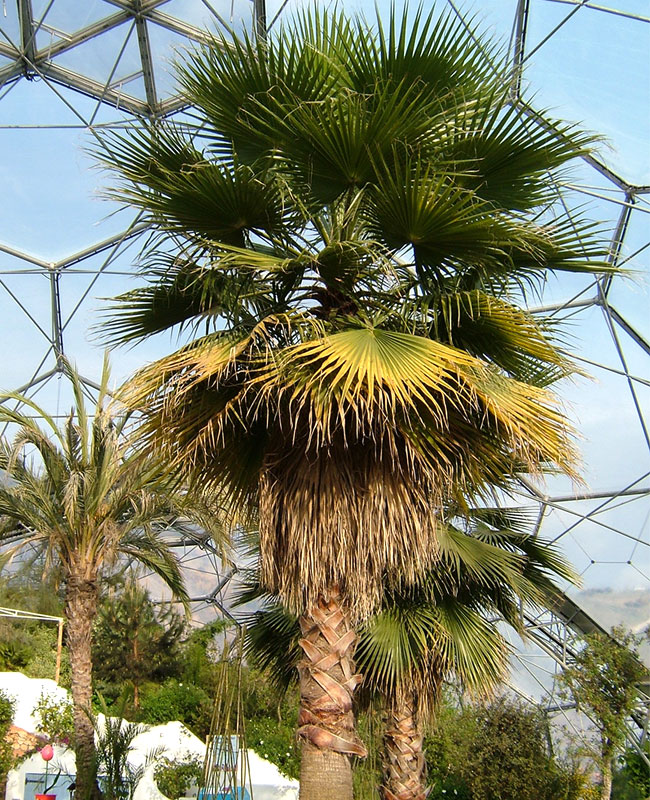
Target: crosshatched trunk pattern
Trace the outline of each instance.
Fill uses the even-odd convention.
[[[426,762],[423,750],[423,735],[418,723],[416,698],[414,692],[404,689],[400,689],[386,713],[386,722],[384,736],[384,755],[382,796],[383,800],[425,800],[429,793],[425,785],[426,779]]]
[[[353,694],[363,678],[355,670],[353,656],[357,638],[348,616],[342,605],[338,588],[334,588],[301,616],[300,623],[301,633],[300,646],[304,654],[299,665],[301,703],[298,734],[303,741],[300,800],[352,799],[352,779],[349,756],[365,757],[368,753],[354,731]]]
[[[88,800],[94,793],[95,787],[94,772],[95,750],[93,725],[91,715],[92,678],[91,640],[93,622],[97,611],[97,587],[95,582],[73,577],[67,579],[66,596],[66,617],[68,622],[67,639],[71,670],[76,764],[77,764],[76,797],[80,800]]]

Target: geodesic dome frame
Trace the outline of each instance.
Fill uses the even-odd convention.
[[[6,203],[11,194],[15,207],[0,224],[0,288],[6,361],[2,386],[36,395],[59,415],[65,406],[60,379],[64,356],[76,361],[92,393],[100,352],[85,337],[101,297],[123,291],[132,275],[138,244],[148,233],[138,217],[109,216],[96,230],[95,223],[108,213],[90,198],[103,179],[90,171],[82,149],[99,127],[117,128],[173,116],[182,121],[189,110],[174,90],[169,63],[176,49],[206,40],[205,27],[247,28],[265,35],[301,2],[251,0],[90,0],[81,7],[72,0],[3,0],[0,23],[0,150],[12,162],[3,165]],[[597,387],[584,381],[566,391],[584,435],[588,486],[578,490],[553,477],[543,487],[522,479],[520,493],[509,501],[538,508],[536,530],[562,544],[589,584],[595,574],[595,592],[611,579],[622,593],[629,584],[650,598],[650,323],[650,299],[639,280],[614,277],[549,283],[534,310],[569,324],[575,338],[567,347],[580,364],[599,378]],[[639,0],[507,0],[486,0],[476,6],[459,0],[440,0],[438,6],[463,20],[473,12],[508,41],[511,99],[533,117],[546,105],[560,106],[553,111],[569,119],[585,118],[585,125],[610,137],[615,149],[588,156],[575,168],[576,176],[557,186],[558,201],[570,217],[587,202],[591,216],[605,219],[610,231],[609,262],[644,274],[650,249],[650,167],[639,148],[648,130],[640,118],[631,139],[625,124],[621,139],[611,109],[625,122],[635,101],[641,117],[647,99],[642,88],[635,96],[642,66],[634,61],[650,47],[650,19]],[[552,691],[555,671],[570,660],[584,634],[607,629],[613,618],[568,590],[558,607],[538,615],[523,611],[533,647],[520,649],[516,666],[520,692]],[[225,571],[209,541],[198,534],[195,541],[176,541],[188,570],[194,570],[196,609],[217,605],[227,613],[227,585],[234,571]],[[619,81],[621,100],[586,90],[578,66],[584,62],[605,88],[613,72]],[[159,352],[149,346],[120,356],[120,378]],[[640,694],[639,731],[647,725],[648,696]],[[602,100],[608,119],[590,113],[594,98]],[[589,51],[588,42],[595,32],[601,35],[599,49]]]

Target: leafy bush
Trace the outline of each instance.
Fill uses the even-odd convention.
[[[31,634],[31,652],[23,671],[28,677],[54,679],[56,672],[57,644],[58,633],[57,627],[49,626],[42,626],[33,630]],[[67,648],[63,646],[61,657],[61,669],[59,683],[63,688],[70,688],[71,682],[71,676],[69,658]]]
[[[47,736],[50,741],[60,744],[71,746],[73,739],[74,724],[73,719],[73,707],[71,699],[59,699],[53,695],[42,693],[35,706],[34,715],[37,721],[37,730]]]
[[[57,631],[57,624],[13,618],[0,619],[0,670],[21,671],[30,677],[53,679],[55,675]],[[43,580],[43,564],[40,559],[25,561],[16,574],[0,577],[0,606],[8,607],[57,616],[61,616],[63,607],[60,585],[56,583],[56,575],[49,580]],[[63,647],[61,684],[69,687],[69,667],[66,648]]]
[[[263,717],[254,719],[247,722],[247,745],[253,749],[258,755],[276,765],[282,773],[291,778],[298,779],[300,772],[300,749],[296,740],[295,729],[295,723],[284,720],[280,721],[276,718]]]
[[[13,767],[13,755],[11,745],[7,739],[7,732],[12,723],[15,707],[15,701],[5,692],[0,689],[0,787],[4,787],[6,782],[7,773]],[[4,791],[1,796],[4,797]]]
[[[139,721],[149,724],[156,725],[179,719],[200,738],[204,739],[209,732],[212,713],[212,701],[204,690],[199,687],[172,679],[168,679],[163,685],[147,684],[142,687],[138,717]]]
[[[453,709],[445,709],[436,732],[427,742],[426,751],[430,778],[433,788],[429,798],[452,798],[461,800],[583,800],[590,796],[586,776],[576,764],[560,764],[548,751],[546,721],[540,711],[526,708],[511,700],[502,698],[489,705],[470,707],[460,712]]]
[[[203,764],[193,760],[170,759],[165,757],[157,765],[154,772],[154,778],[160,792],[171,800],[186,796],[192,785],[200,782],[203,770]]]
[[[632,787],[638,790],[638,794],[644,798],[650,797],[650,770],[642,755],[636,750],[630,748],[625,751],[622,758],[623,766],[621,777]],[[646,738],[643,746],[643,750],[646,758],[650,760],[650,740]]]
[[[0,734],[5,735],[12,722],[15,709],[15,701],[4,690],[0,689]]]
[[[595,730],[591,745],[593,759],[601,774],[603,787],[607,785],[607,779],[612,777],[617,752],[623,749],[627,734],[626,720],[634,711],[638,696],[638,684],[650,678],[650,673],[639,655],[639,649],[645,637],[650,638],[650,629],[642,635],[636,635],[622,627],[614,627],[610,635],[597,633],[586,636],[584,647],[576,653],[572,666],[566,667],[559,676],[559,680],[564,689],[560,696],[575,701],[577,709],[586,713],[593,723]],[[603,797],[609,794],[604,790]]]
[[[300,751],[295,732],[297,724],[298,706],[298,694],[296,688],[292,688],[285,694],[274,685],[265,673],[254,668],[247,668],[243,674],[244,713],[246,721],[247,744],[261,757],[273,763],[288,777],[298,779],[300,769]]]
[[[199,686],[211,695],[217,689],[217,678],[218,672],[216,665],[221,656],[219,641],[220,634],[234,623],[227,620],[215,620],[201,627],[191,630],[182,644],[181,651],[182,680]]]
[[[5,640],[0,642],[0,671],[19,671],[23,669],[30,659],[31,653],[30,649],[25,645],[17,641]]]

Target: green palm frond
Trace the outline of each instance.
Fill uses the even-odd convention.
[[[440,567],[422,577],[422,583],[418,585],[418,590],[431,591],[434,597],[440,594],[439,586],[448,579],[454,587],[463,579],[470,580],[479,585],[510,584],[516,581],[524,566],[524,560],[522,556],[495,543],[483,541],[479,538],[465,533],[450,525],[441,525],[438,534]]]
[[[375,182],[376,162],[389,156],[395,141],[415,142],[424,135],[430,124],[426,116],[421,113],[422,98],[419,86],[405,85],[397,91],[391,88],[377,90],[374,94],[375,103],[369,105],[367,96],[351,92],[341,92],[318,103],[301,104],[288,109],[280,103],[270,124],[272,131],[286,127],[287,137],[294,136],[290,150],[284,158],[284,168],[295,174],[300,182],[308,187],[316,203],[331,203],[344,192]],[[252,112],[251,126],[259,130],[263,122],[262,114],[259,118]],[[265,116],[269,113],[269,101],[259,101]]]
[[[238,157],[249,163],[268,155],[270,151],[288,143],[282,140],[283,127],[269,140],[267,134],[271,126],[250,124],[249,115],[252,106],[259,117],[261,111],[256,98],[267,96],[278,102],[288,98],[292,103],[322,101],[334,94],[340,82],[342,67],[340,61],[334,58],[327,44],[334,31],[340,30],[343,14],[315,16],[306,13],[298,23],[295,31],[282,26],[280,34],[263,43],[252,39],[246,32],[232,41],[222,33],[204,47],[191,54],[179,67],[179,79],[189,103],[202,109],[209,121],[213,144],[219,152],[228,153],[230,141],[234,143]],[[275,119],[272,113],[268,121]]]
[[[434,133],[436,156],[444,163],[457,163],[462,166],[459,182],[482,199],[494,204],[495,208],[504,208],[513,211],[524,211],[540,207],[554,198],[553,192],[557,191],[548,178],[550,172],[554,172],[571,160],[587,153],[596,138],[581,131],[575,126],[553,120],[543,113],[544,124],[531,118],[518,105],[508,105],[506,96],[486,93],[480,100],[459,103],[449,111],[440,128]]]
[[[510,651],[505,639],[496,626],[475,610],[461,603],[449,599],[436,607],[441,626],[448,635],[442,640],[439,657],[450,672],[458,677],[466,689],[472,694],[484,696],[494,692],[499,683],[503,681],[508,671],[508,656]]]
[[[261,610],[242,617],[241,621],[244,626],[246,639],[244,651],[247,657],[261,669],[266,670],[274,684],[284,691],[296,678],[296,666],[302,653],[298,642],[301,635],[298,618],[285,610],[280,604],[271,603]]]
[[[527,535],[533,527],[535,512],[529,508],[521,507],[480,507],[474,506],[464,512],[469,522],[482,523],[492,529],[501,530],[507,530],[515,534]],[[448,518],[453,518],[456,510],[450,507],[447,514]]]
[[[188,595],[178,561],[164,541],[152,531],[143,526],[142,528],[130,530],[125,536],[120,538],[119,547],[119,552],[128,558],[142,565],[162,579],[165,584],[171,591],[174,597],[182,602],[189,615]]]
[[[483,36],[476,25],[469,19],[462,20],[450,12],[437,15],[433,8],[427,15],[421,6],[411,14],[406,7],[400,16],[393,11],[386,26],[378,17],[376,34],[369,36],[363,21],[358,21],[343,44],[348,72],[352,86],[361,93],[370,92],[377,80],[394,85],[421,83],[425,89],[427,98],[440,103],[453,99],[458,93],[470,94],[491,84],[499,58],[498,48]]]
[[[372,188],[371,203],[367,212],[369,229],[373,236],[398,252],[405,248],[412,250],[414,263],[419,276],[431,274],[432,285],[448,276],[472,267],[488,272],[503,261],[508,248],[516,241],[523,248],[527,231],[520,229],[505,215],[498,212],[495,208],[452,180],[447,172],[438,171],[433,164],[403,153],[395,148],[391,158],[378,166],[376,182]]]
[[[409,605],[403,603],[383,609],[365,624],[359,634],[359,640],[355,654],[358,668],[365,672],[368,684],[390,696],[403,680],[415,678],[415,665],[422,665],[429,651],[441,645],[446,633],[440,624],[436,608],[430,605],[414,603]]]
[[[253,281],[244,273],[234,274],[204,268],[195,262],[178,257],[169,256],[166,264],[161,265],[157,279],[148,286],[133,290],[117,297],[103,313],[106,318],[99,331],[102,338],[114,343],[124,343],[138,341],[176,326],[182,328],[188,325],[198,328],[202,323],[213,327],[219,314],[228,315],[229,309],[236,309],[240,316],[243,303],[250,299],[249,292],[254,290]],[[118,308],[121,314],[114,315]]]
[[[368,228],[372,236],[398,252],[404,249],[412,256],[418,281],[433,291],[451,277],[465,288],[484,286],[498,293],[514,283],[524,289],[529,282],[534,287],[549,270],[567,271],[610,272],[614,268],[606,261],[598,226],[569,219],[553,220],[545,224],[536,224],[482,199],[478,193],[464,187],[464,181],[453,180],[453,170],[440,171],[434,163],[404,155],[397,148],[392,158],[379,168],[367,212]]]
[[[290,209],[283,197],[280,183],[269,173],[259,174],[248,166],[236,163],[214,162],[188,145],[184,135],[171,125],[152,130],[135,128],[129,135],[113,134],[97,154],[103,164],[119,171],[122,177],[122,186],[111,191],[110,196],[145,210],[149,219],[168,231],[191,235],[195,241],[214,240],[235,245],[243,245],[245,235],[258,233],[264,235],[282,231],[286,223],[285,215]]]
[[[547,386],[575,372],[575,368],[560,352],[551,338],[552,333],[545,321],[479,289],[463,291],[442,294],[434,305],[436,312],[432,325],[435,337],[448,342],[458,348],[495,364],[517,380],[537,386]]]

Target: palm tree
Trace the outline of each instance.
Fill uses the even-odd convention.
[[[74,716],[74,745],[77,762],[77,790],[79,798],[88,798],[93,790],[94,739],[91,713],[92,677],[91,636],[98,600],[98,585],[105,571],[117,566],[120,559],[139,564],[161,577],[177,598],[188,600],[179,566],[160,532],[169,525],[184,526],[177,518],[183,499],[172,494],[158,465],[144,462],[130,450],[123,435],[127,417],[124,413],[113,416],[106,406],[109,371],[105,361],[100,393],[92,417],[87,412],[79,375],[69,367],[67,371],[74,393],[75,407],[61,427],[47,412],[23,394],[8,394],[4,398],[22,405],[27,411],[15,410],[6,405],[0,406],[0,421],[15,430],[14,440],[0,439],[0,470],[4,476],[0,488],[0,544],[4,545],[3,560],[8,561],[24,547],[43,549],[46,567],[57,565],[65,583],[65,611]]]
[[[470,510],[470,525],[462,530],[449,523],[439,529],[440,560],[414,584],[386,591],[381,609],[360,627],[356,654],[357,665],[364,674],[364,700],[380,697],[385,710],[383,780],[381,795],[385,800],[423,800],[427,797],[423,725],[434,722],[444,680],[454,679],[473,696],[489,696],[507,676],[510,649],[498,626],[504,622],[524,636],[521,606],[548,607],[557,596],[556,578],[577,582],[575,574],[553,544],[525,532],[526,518],[518,509],[481,509]],[[263,608],[244,617],[245,652],[259,667],[268,671],[280,689],[286,689],[295,678],[295,668],[300,658],[300,628],[297,618],[263,593],[254,570],[245,577],[238,598],[238,604],[263,600]]]
[[[509,649],[496,624],[502,620],[523,636],[522,606],[548,608],[557,597],[556,578],[577,582],[576,575],[552,544],[523,532],[511,510],[475,509],[471,531],[462,532],[451,527],[446,531],[453,544],[441,537],[441,560],[417,585],[417,590],[388,595],[383,611],[368,622],[358,649],[358,665],[370,678],[369,682],[386,700],[386,725],[384,733],[384,770],[382,795],[385,800],[423,800],[426,796],[426,764],[423,750],[424,724],[435,718],[443,680],[454,675],[472,695],[491,695],[507,674]]]
[[[565,124],[533,120],[508,105],[506,73],[483,36],[450,17],[392,15],[386,28],[310,10],[263,40],[218,37],[179,66],[180,83],[197,119],[196,127],[166,123],[124,134],[106,134],[98,157],[121,177],[111,195],[142,209],[157,232],[141,259],[147,285],[118,297],[109,311],[105,334],[114,342],[134,342],[176,326],[189,332],[188,344],[138,372],[122,394],[127,405],[143,413],[143,445],[190,482],[210,486],[236,509],[259,508],[262,584],[302,618],[304,659],[301,663],[302,798],[351,797],[350,756],[365,753],[354,731],[351,697],[360,680],[354,668],[355,624],[379,606],[385,583],[412,580],[435,561],[440,508],[453,496],[471,496],[508,483],[515,470],[537,471],[548,463],[572,473],[573,451],[565,419],[545,385],[572,370],[553,344],[545,324],[520,309],[512,298],[537,286],[552,270],[593,271],[598,247],[582,225],[553,216],[550,175],[588,148],[589,138]]]

